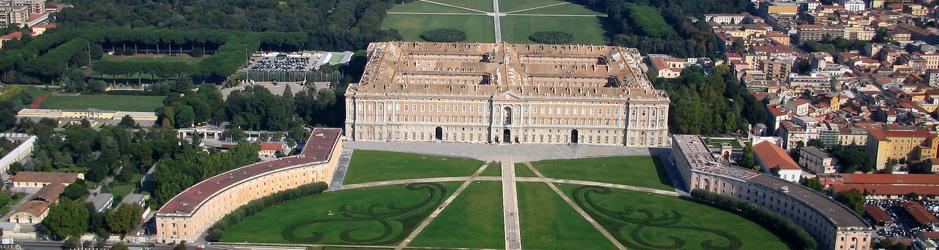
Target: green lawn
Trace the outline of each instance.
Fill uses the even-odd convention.
[[[350,184],[389,180],[422,178],[471,176],[484,162],[472,159],[435,156],[393,152],[361,150],[355,150],[346,176],[344,180],[344,184]]]
[[[504,13],[513,14],[564,14],[587,15],[595,15],[602,14],[586,7],[586,6],[567,1],[557,0],[529,0],[507,1],[500,1],[500,11]]]
[[[492,0],[430,0],[435,2],[457,6],[487,12],[492,12],[493,10]]]
[[[487,168],[479,175],[481,176],[501,176],[501,162],[491,162]]]
[[[449,28],[460,30],[466,34],[466,42],[494,42],[495,38],[493,27],[493,21],[492,17],[484,15],[404,15],[390,14],[385,17],[381,29],[397,29],[405,41],[423,41],[419,36],[426,31],[434,29]]]
[[[153,112],[158,108],[163,107],[164,96],[143,96],[121,95],[81,95],[77,96],[51,96],[42,103],[40,107],[54,109],[67,109],[74,110],[95,109],[102,110],[125,111]]]
[[[408,3],[404,4],[395,4],[389,12],[404,12],[427,13],[475,13],[475,12],[463,9],[430,3],[418,1]]]
[[[515,173],[516,177],[537,177],[525,164],[521,163],[516,163],[515,166]]]
[[[505,42],[514,43],[533,43],[528,37],[534,33],[541,31],[559,31],[572,34],[575,38],[573,43],[578,44],[596,44],[601,45],[606,44],[605,30],[602,24],[604,18],[598,17],[571,17],[551,16],[547,17],[539,16],[514,16],[510,15],[501,18],[503,38]]]
[[[136,63],[140,62],[147,63],[157,61],[178,61],[183,62],[187,64],[192,64],[197,63],[201,61],[208,56],[197,57],[193,57],[187,54],[182,54],[173,56],[169,55],[161,54],[154,55],[146,54],[139,54],[126,56],[124,55],[117,56],[104,54],[101,59],[102,60],[120,62],[125,62]]]
[[[412,246],[418,247],[453,248],[504,248],[504,230],[501,182],[487,181],[473,183],[430,224],[414,240]]]
[[[241,221],[224,232],[222,241],[231,242],[322,244],[375,245],[395,245],[406,237],[425,218],[435,209],[458,187],[461,183],[426,183],[424,184],[398,185],[328,192],[299,199],[265,209]]]
[[[642,35],[657,37],[670,37],[677,36],[677,34],[661,15],[659,10],[653,7],[646,5],[638,5],[631,3],[626,3],[625,5],[631,21],[635,29]]]
[[[559,187],[593,218],[629,249],[788,249],[787,245],[773,233],[755,223],[737,215],[714,207],[675,197],[624,190],[607,190],[603,188],[572,185],[560,185]]]
[[[522,247],[526,249],[615,249],[614,245],[600,233],[544,183],[517,183],[522,242]]]
[[[138,173],[134,173],[129,181],[125,182],[121,182],[115,181],[109,183],[108,191],[114,196],[115,201],[120,201],[124,197],[135,189],[137,184],[139,183],[143,176],[143,174]],[[115,206],[120,204],[114,204]]]
[[[619,157],[588,158],[584,159],[542,161],[533,163],[534,167],[547,177],[554,178],[593,181],[629,185],[667,190],[673,190],[664,167],[659,164],[657,159],[650,156],[623,156]]]

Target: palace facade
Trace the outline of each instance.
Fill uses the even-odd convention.
[[[383,42],[369,45],[367,66],[360,82],[349,86],[346,92],[346,139],[362,141],[435,141],[481,143],[551,143],[556,144],[577,143],[633,146],[638,147],[663,147],[671,145],[667,126],[669,98],[664,91],[654,90],[647,76],[637,49],[610,46],[460,43]]]

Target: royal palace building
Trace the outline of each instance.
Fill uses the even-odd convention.
[[[350,85],[346,92],[346,136],[348,140],[369,141],[435,141],[481,143],[576,143],[656,147],[669,146],[670,142],[667,126],[669,99],[665,92],[653,88],[643,68],[640,54],[636,49],[610,46],[461,43],[384,42],[369,44],[368,62],[360,83]]]

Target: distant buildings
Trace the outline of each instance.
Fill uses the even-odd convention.
[[[882,169],[891,161],[897,162],[902,161],[906,162],[914,160],[917,161],[936,157],[939,150],[939,142],[935,133],[922,129],[885,128],[883,129],[870,129],[867,145],[867,151],[874,157],[877,169]]]
[[[36,17],[43,14],[45,11],[45,0],[0,0],[0,28],[5,28],[11,25],[25,25],[30,23],[31,17]]]
[[[819,176],[819,179],[825,186],[830,188],[835,193],[847,190],[855,189],[865,194],[870,199],[897,199],[913,193],[919,195],[936,197],[939,196],[939,175],[933,174],[833,174],[829,175]]]
[[[811,146],[806,146],[801,149],[799,156],[799,165],[803,166],[814,174],[830,174],[838,172],[838,164],[837,159],[818,148]]]
[[[69,124],[79,122],[84,119],[94,122],[101,122],[112,125],[117,125],[125,116],[129,116],[136,122],[138,126],[145,127],[150,127],[157,121],[157,115],[153,112],[138,112],[116,111],[94,110],[71,110],[49,109],[22,109],[17,114],[17,119],[27,118],[36,121],[46,118]]]

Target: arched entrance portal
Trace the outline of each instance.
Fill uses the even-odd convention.
[[[508,129],[504,129],[503,134],[503,143],[511,143],[511,131]]]
[[[571,143],[572,143],[576,144],[579,143],[579,133],[577,129],[575,129],[571,131],[570,139]]]
[[[440,127],[436,127],[435,132],[435,140],[440,141],[442,141],[443,133],[442,128]]]

